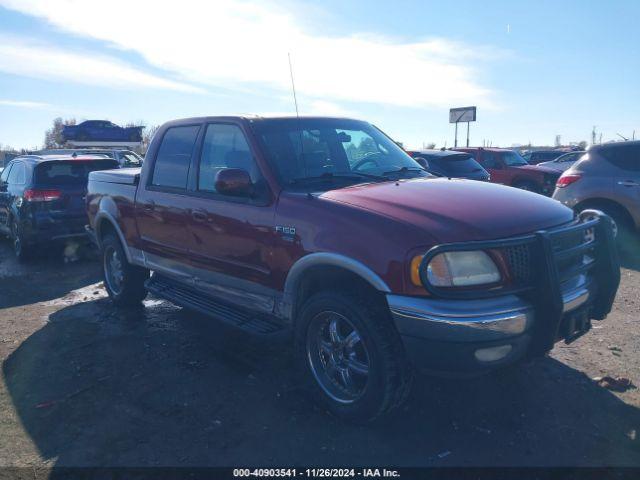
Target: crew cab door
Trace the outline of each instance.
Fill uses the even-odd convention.
[[[267,185],[258,166],[241,125],[234,123],[208,123],[206,127],[193,188],[187,220],[192,238],[191,258],[194,269],[196,286],[227,301],[255,310],[273,312],[275,293],[272,285],[269,259],[274,232],[273,224],[275,207],[271,200]],[[244,196],[231,196],[217,192],[215,182],[217,173],[224,169],[241,169],[249,173],[254,189],[253,194]]]
[[[136,197],[135,212],[140,241],[140,246],[145,253],[149,267],[165,273],[174,273],[179,276],[189,275],[188,268],[188,257],[192,239],[188,230],[189,200],[187,188],[192,159],[196,146],[200,125],[173,126],[165,132],[156,155],[149,166],[150,170],[143,184],[138,187]]]

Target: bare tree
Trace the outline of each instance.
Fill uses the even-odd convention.
[[[145,127],[142,134],[142,152],[145,154],[153,137],[159,128],[158,124],[153,126]]]
[[[58,117],[53,120],[53,124],[52,128],[47,130],[45,133],[44,143],[43,148],[47,149],[52,148],[59,148],[64,145],[64,141],[61,136],[63,127],[66,125],[76,125],[76,119],[74,118],[64,120],[60,117]]]

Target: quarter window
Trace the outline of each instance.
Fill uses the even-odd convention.
[[[601,150],[602,157],[603,156],[613,164],[619,168],[630,171],[640,171],[640,145],[621,145]]]
[[[14,164],[9,164],[2,172],[1,176],[0,177],[0,183],[6,183],[11,169],[13,165]]]
[[[198,189],[202,191],[215,192],[215,176],[221,170],[229,168],[241,169],[248,172],[254,185],[259,181],[260,174],[243,132],[238,126],[229,124],[208,124],[202,149],[199,171]]]
[[[200,126],[185,126],[183,127],[173,127],[168,129],[164,136],[156,158],[152,180],[152,185],[180,189],[186,189],[190,163]]]
[[[26,177],[25,168],[23,163],[16,163],[11,170],[8,180],[9,184],[17,185],[21,185],[26,183]]]

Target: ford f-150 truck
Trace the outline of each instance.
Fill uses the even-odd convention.
[[[406,397],[414,370],[444,373],[481,373],[547,353],[559,339],[570,342],[589,330],[592,319],[602,320],[610,311],[620,277],[610,218],[591,210],[583,219],[558,202],[530,192],[489,183],[432,176],[376,127],[359,120],[313,117],[207,117],[172,121],[162,126],[153,139],[141,169],[124,169],[90,173],[87,198],[88,230],[102,250],[105,286],[110,297],[118,306],[141,302],[148,292],[255,334],[291,338],[302,381],[333,414],[356,421],[370,420],[400,403]]]

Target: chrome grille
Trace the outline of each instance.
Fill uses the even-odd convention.
[[[528,243],[523,245],[518,245],[506,248],[505,250],[506,258],[513,281],[515,285],[528,285],[532,280],[531,246]]]

